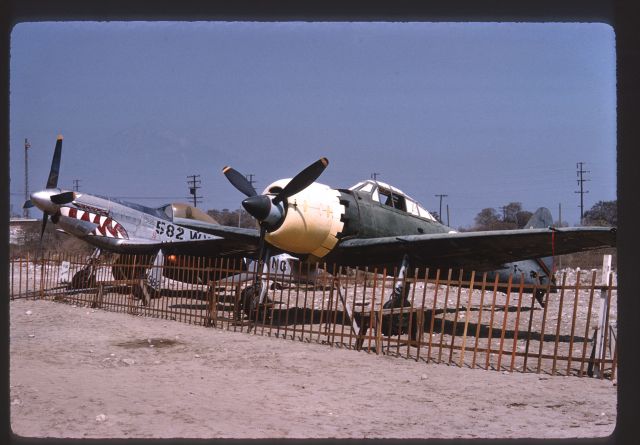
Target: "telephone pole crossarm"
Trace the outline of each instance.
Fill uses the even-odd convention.
[[[201,187],[200,175],[190,175],[189,174],[187,184],[188,182],[191,197],[193,200],[193,206],[196,207],[198,203],[202,203],[202,196],[198,196],[198,191]]]

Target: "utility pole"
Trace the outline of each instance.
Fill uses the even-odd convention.
[[[377,177],[381,174],[377,172],[373,172],[371,175],[371,179],[374,179],[372,180],[377,181]]]
[[[444,197],[448,197],[448,195],[444,194],[437,194],[434,196],[439,197],[439,209],[438,216],[441,223],[443,222],[442,217],[442,201]]]
[[[253,184],[257,181],[254,181],[254,174],[248,174],[244,177],[246,177],[252,187],[255,185]]]
[[[448,195],[444,194],[436,194],[433,196],[438,197],[439,197],[439,209],[438,216],[441,223],[442,223],[442,201],[443,197],[448,197]]]
[[[200,175],[191,175],[186,177],[191,181],[187,181],[189,186],[190,193],[192,196],[193,202],[193,206],[197,208],[197,203],[202,203],[202,196],[197,196],[197,191],[200,187],[201,180],[199,179]]]
[[[28,168],[28,149],[31,147],[29,143],[27,138],[25,138],[24,144],[25,156],[24,160],[25,164],[25,202],[30,199],[29,192]],[[30,215],[28,208],[23,208],[23,217],[28,219]]]
[[[75,191],[79,191],[79,184],[80,180],[78,179],[74,179],[73,182],[73,190]]]
[[[447,226],[451,227],[450,226],[449,213],[449,206],[447,203],[446,207],[447,213]]]
[[[560,202],[559,205],[559,218],[558,222],[557,227],[562,227],[562,207]]]
[[[503,216],[503,223],[506,219],[506,211],[507,207],[505,206],[500,206],[502,207],[498,207],[502,210]]]
[[[577,175],[578,179],[577,180],[580,190],[573,193],[580,193],[580,225],[584,224],[583,223],[584,211],[584,203],[583,198],[584,194],[589,192],[584,190],[583,185],[584,182],[589,181],[589,179],[583,179],[583,175],[586,173],[590,173],[590,171],[583,170],[584,162],[577,162]]]

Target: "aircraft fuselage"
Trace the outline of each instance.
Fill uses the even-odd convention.
[[[33,195],[32,200],[36,206],[52,215],[59,228],[69,234],[77,237],[99,248],[118,253],[156,253],[158,243],[166,243],[217,238],[216,236],[176,224],[168,214],[159,209],[150,208],[137,204],[76,192],[73,202],[58,205],[51,202],[49,196],[66,192],[61,190],[46,190]]]
[[[392,186],[374,181],[364,181],[348,189],[333,189],[328,186],[314,182],[302,191],[288,198],[286,205],[286,215],[281,224],[266,235],[266,240],[280,249],[298,254],[307,261],[325,263],[329,266],[360,266],[364,259],[356,252],[348,254],[335,248],[339,243],[350,239],[373,240],[383,237],[399,237],[415,235],[455,233],[455,230],[441,223],[415,200]],[[497,275],[501,283],[506,283],[512,274],[514,283],[519,283],[520,277],[524,276],[525,284],[545,283],[550,272],[548,265],[538,259],[504,263],[499,269],[477,271],[487,273],[487,280],[493,280]],[[402,254],[385,254],[378,264],[370,264],[369,269],[393,271],[403,261]],[[287,184],[287,180],[278,180],[264,189],[266,194],[276,193]],[[447,259],[442,257],[442,264],[436,266],[447,269]],[[463,279],[468,280],[470,271],[465,271]],[[437,267],[432,267],[429,274],[434,274]],[[441,270],[441,274],[446,274],[447,270]]]

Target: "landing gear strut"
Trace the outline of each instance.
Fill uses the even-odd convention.
[[[272,300],[266,295],[268,287],[268,283],[261,281],[253,285],[248,286],[241,292],[240,301],[241,307],[246,316],[251,320],[257,319],[258,322],[269,321],[269,311],[267,310]]]
[[[72,290],[83,289],[95,287],[96,283],[96,264],[98,263],[98,259],[101,252],[100,249],[96,248],[89,258],[88,263],[80,270],[74,274],[67,288],[67,289]]]
[[[396,284],[394,288],[392,296],[383,304],[383,309],[398,308],[406,308],[406,313],[389,315],[383,316],[382,325],[382,333],[388,336],[396,335],[409,334],[409,340],[416,338],[416,326],[409,326],[409,313],[411,305],[408,299],[410,291],[410,284],[405,281],[409,265],[409,259],[407,254],[404,254],[401,266],[399,271]]]
[[[410,291],[410,284],[405,279],[409,265],[408,255],[405,254],[403,258],[402,263],[392,295],[383,305],[383,313],[381,326],[375,326],[376,330],[381,329],[381,333],[386,336],[408,334],[410,341],[418,339],[418,325],[416,316],[411,317],[411,304],[408,298]],[[361,349],[365,339],[364,335],[370,327],[371,318],[367,315],[361,320],[360,334],[356,343],[356,349]],[[391,314],[387,309],[394,309]],[[375,318],[372,322],[376,323]]]
[[[268,309],[272,301],[269,298],[267,294],[270,284],[263,276],[265,272],[265,266],[268,265],[271,257],[269,248],[262,246],[259,253],[259,259],[256,265],[254,283],[243,290],[240,296],[240,303],[242,310],[250,320],[256,320],[260,322],[269,320],[269,313]]]

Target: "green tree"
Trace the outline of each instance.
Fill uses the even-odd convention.
[[[522,203],[518,202],[512,202],[504,206],[503,222],[517,224],[517,214],[522,211]]]
[[[498,214],[494,208],[484,208],[477,214],[474,220],[475,224],[474,229],[477,230],[493,230],[501,221]]]
[[[257,228],[257,224],[254,218],[250,216],[247,212],[242,209],[231,211],[225,208],[221,210],[215,209],[208,210],[207,214],[214,218],[219,224],[228,226],[248,228]]]
[[[474,219],[475,224],[472,230],[510,230],[523,228],[534,213],[522,209],[522,203],[518,202],[512,202],[502,207],[501,206],[502,216],[493,208],[486,208],[481,210]]]
[[[524,228],[524,227],[529,220],[533,215],[533,213],[529,211],[523,210],[522,210],[516,213],[516,224],[518,229]]]
[[[611,201],[600,201],[591,207],[591,209],[585,212],[583,223],[584,225],[599,226],[610,226],[617,227],[617,200]]]

